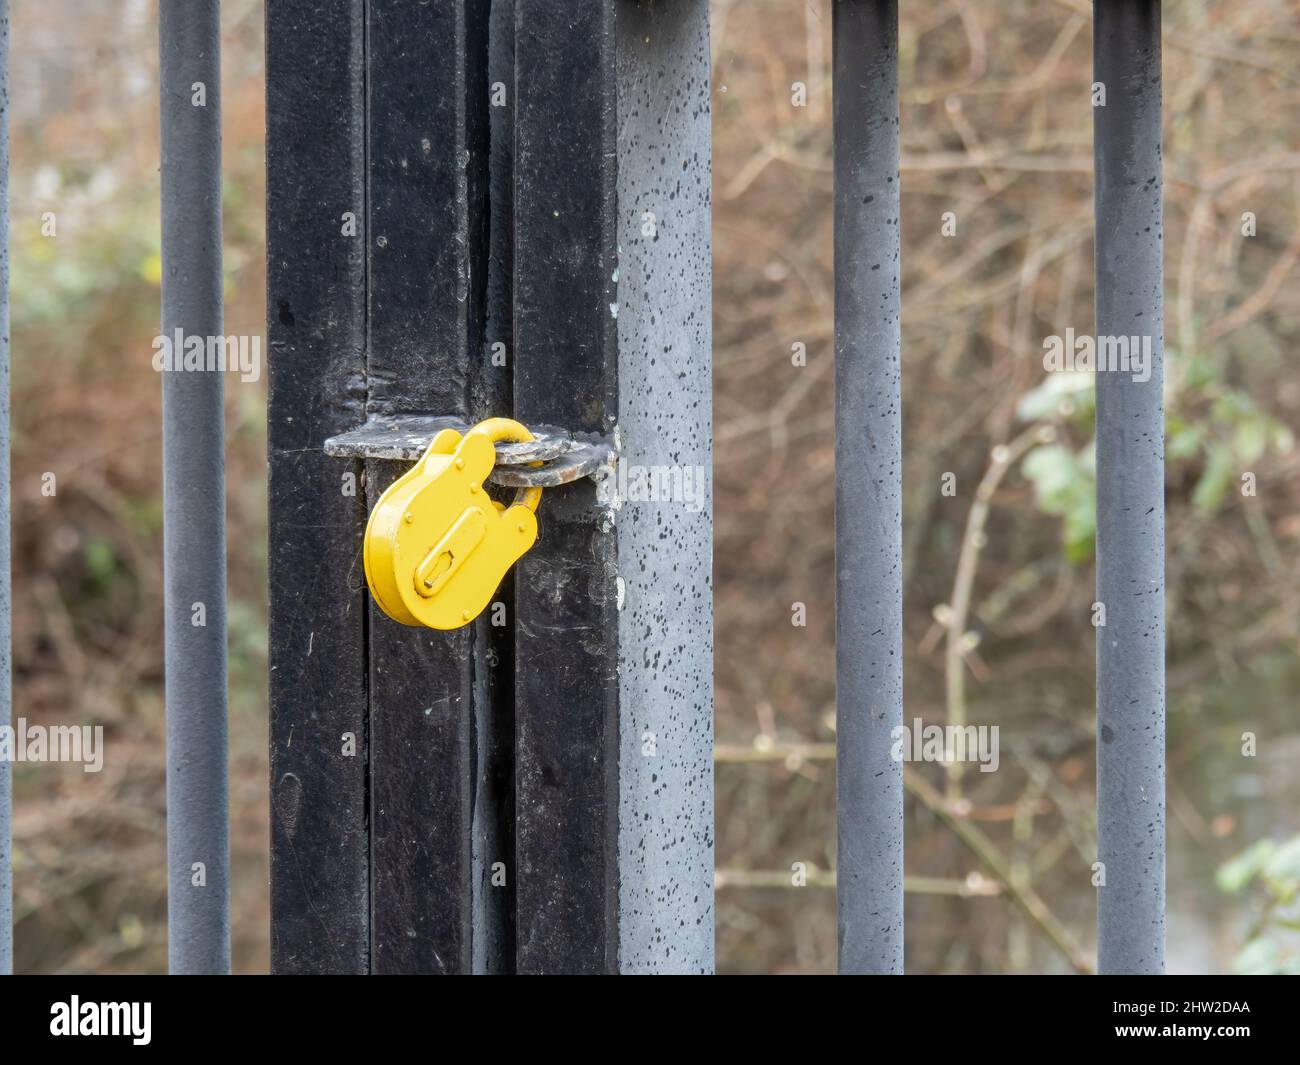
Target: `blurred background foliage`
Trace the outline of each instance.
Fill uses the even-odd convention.
[[[15,963],[18,971],[75,972],[162,971],[166,968],[161,614],[160,383],[150,364],[159,323],[160,256],[156,13],[152,0],[11,4],[11,191],[15,713],[34,723],[102,724],[107,751],[103,772],[87,775],[78,766],[15,765]],[[268,966],[266,702],[265,384],[227,379],[233,955],[237,970],[264,971]],[[228,0],[223,5],[223,96],[226,332],[264,335],[264,98],[261,2]]]
[[[950,776],[941,765],[907,767],[907,968],[922,973],[1086,970],[1094,954],[1094,407],[1090,377],[1043,374],[1044,337],[1093,333],[1091,6],[1084,0],[911,0],[900,5],[904,385],[905,717],[1001,726],[1000,771]],[[1300,401],[1293,354],[1300,339],[1300,6],[1292,0],[1164,3],[1168,580],[1168,830],[1169,964],[1172,971],[1227,971],[1250,943],[1257,968],[1294,966],[1299,942],[1273,892],[1287,877],[1260,872],[1232,893],[1219,890],[1215,870],[1261,839],[1285,840],[1300,829],[1297,622],[1300,462],[1293,441]],[[831,972],[835,956],[834,883],[833,319],[830,2],[714,2],[715,324],[719,967],[734,971]],[[820,871],[803,889],[789,886],[796,861]],[[807,627],[792,626],[792,603],[806,604]],[[792,364],[793,344],[806,344],[806,366]],[[1242,474],[1255,474],[1256,495],[1242,495]],[[1255,756],[1242,755],[1246,731],[1257,737]]]
[[[1231,968],[1234,973],[1254,975],[1300,975],[1300,960],[1287,933],[1300,932],[1300,835],[1280,843],[1270,839],[1261,840],[1220,868],[1217,875],[1218,887],[1229,895],[1241,894],[1250,886],[1256,888],[1257,916],[1245,933],[1245,942],[1233,960]]]
[[[908,766],[908,969],[917,972],[1086,971],[1093,952],[1093,412],[1090,380],[1042,373],[1042,338],[1092,327],[1091,26],[1087,0],[910,0],[901,6],[907,718],[1001,726],[1000,771],[955,775],[936,765]],[[149,363],[159,315],[156,34],[152,0],[13,5],[12,125],[15,711],[33,722],[103,724],[109,753],[100,775],[71,766],[16,766],[16,961],[21,972],[145,971],[165,968],[158,380]],[[1300,0],[1165,3],[1170,968],[1175,971],[1296,971],[1300,763],[1297,542],[1300,537],[1295,351],[1300,340]],[[713,0],[718,966],[724,972],[826,972],[834,969],[834,691],[830,0]],[[227,383],[234,963],[239,972],[268,968],[264,384]],[[264,333],[264,99],[261,2],[226,0],[223,63],[227,333]]]

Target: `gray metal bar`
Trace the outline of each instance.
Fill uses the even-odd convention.
[[[619,972],[710,973],[714,966],[714,842],[712,632],[712,407],[711,398],[710,91],[708,3],[690,0],[664,5],[622,0],[616,18],[618,139],[618,424],[623,448],[620,460],[633,480],[652,468],[680,471],[692,495],[666,502],[626,501],[617,516],[617,550],[622,591],[619,615]],[[653,237],[646,234],[647,213],[656,219]]]
[[[11,671],[11,583],[9,435],[10,411],[9,391],[10,365],[9,331],[8,188],[9,143],[8,132],[9,100],[8,80],[9,24],[8,0],[0,0],[0,725],[10,725],[12,704]],[[0,975],[12,973],[12,869],[11,824],[12,782],[9,760],[0,758]]]
[[[1099,855],[1105,878],[1098,897],[1099,970],[1103,973],[1162,973],[1164,965],[1165,915],[1164,500],[1162,374],[1163,321],[1160,3],[1156,0],[1097,0],[1094,9],[1094,80],[1105,87],[1104,105],[1094,106],[1096,246],[1096,331],[1100,337],[1127,337],[1131,345],[1149,345],[1149,373],[1099,369],[1096,375],[1097,435],[1097,597],[1105,607],[1105,625],[1097,627],[1097,771]]]
[[[164,597],[169,965],[174,974],[209,974],[230,971],[226,660],[225,493],[223,435],[223,383],[221,370],[173,370],[163,372]],[[161,109],[162,323],[164,337],[220,337],[223,329],[221,224],[219,0],[161,0],[159,8]]]
[[[897,0],[836,0],[833,13],[836,380],[836,406],[837,878],[839,971],[843,973],[901,973],[903,968],[903,765],[891,758],[892,730],[902,723],[901,441],[898,28]]]

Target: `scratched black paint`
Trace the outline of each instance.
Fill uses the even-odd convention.
[[[517,567],[516,679],[517,965],[520,972],[596,972],[617,970],[618,695],[615,532],[600,519],[590,481],[545,492],[538,543]],[[561,20],[547,0],[516,0],[514,185],[515,389],[516,417],[591,432],[609,432],[617,413],[616,248],[616,81],[613,1],[572,6]]]
[[[368,414],[437,413],[471,416],[472,382],[481,359],[487,251],[487,125],[486,58],[488,3],[482,0],[427,5],[416,0],[373,0],[367,6],[368,130]],[[370,723],[372,972],[469,972],[473,969],[471,828],[475,785],[474,720],[475,627],[447,633],[399,626],[370,605]],[[392,462],[369,461],[367,494],[370,505],[405,467]]]
[[[361,465],[322,453],[322,442],[379,415],[456,415],[468,421],[498,413],[586,432],[610,433],[617,412],[614,5],[610,0],[561,18],[537,0],[427,4],[409,0],[360,0],[324,14],[305,0],[268,0],[269,247],[268,326],[273,344],[271,434],[274,965],[277,971],[464,972],[612,971],[618,967],[618,697],[615,533],[588,482],[547,490],[539,545],[498,594],[510,622],[503,629],[486,618],[452,634],[398,627],[373,608],[364,590],[359,547],[368,507],[405,466],[391,460],[368,460],[363,496],[343,496],[339,479]],[[358,736],[357,758],[338,756],[344,731]],[[356,236],[340,236],[343,211],[356,212]],[[506,86],[504,109],[489,107],[498,82]],[[491,360],[496,342],[504,345],[505,367]]]
[[[266,11],[267,71],[267,195],[269,387],[268,413],[272,971],[281,973],[366,972],[369,967],[368,832],[366,816],[366,711],[365,594],[359,551],[365,515],[358,463],[325,456],[323,439],[356,424],[364,417],[365,262],[364,253],[363,29],[360,3],[322,8],[312,0],[268,0]],[[357,235],[344,236],[345,211],[356,217]],[[355,755],[344,754],[345,733],[355,737]],[[342,490],[347,473],[358,483],[352,496]]]

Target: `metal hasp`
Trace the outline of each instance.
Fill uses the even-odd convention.
[[[550,426],[532,426],[533,440],[525,442],[497,442],[496,447],[496,466],[487,479],[488,483],[508,487],[556,487],[589,477],[600,480],[614,474],[615,453],[611,441],[594,434],[576,434]],[[421,415],[381,416],[370,418],[364,425],[325,440],[324,451],[332,457],[374,459],[414,462],[423,456],[429,445],[441,430],[450,429],[463,435],[472,427],[458,417]]]
[[[833,12],[833,96],[835,315],[837,806],[838,963],[840,973],[899,973],[903,972],[903,776],[901,763],[891,757],[892,730],[902,723],[902,633],[901,436],[898,31],[897,0],[836,0]]]
[[[600,500],[582,464],[621,437],[621,463],[710,469],[709,55],[706,0],[667,4],[606,0],[559,10],[538,0],[374,0],[327,6],[308,0],[267,0],[272,825],[272,968],[278,972],[468,972],[711,971],[713,954],[712,870],[711,503],[706,486],[688,502]],[[435,430],[497,414],[543,430],[549,454],[498,451],[495,480],[556,475],[539,515],[539,538],[476,622],[451,632],[398,625],[368,600],[361,571],[361,537],[369,508]]]
[[[175,367],[162,372],[165,695],[169,971],[175,974],[224,974],[230,969],[224,435],[222,370],[184,370]],[[162,335],[219,339],[223,332],[221,214],[220,25],[218,0],[159,0],[161,134]]]
[[[1131,365],[1096,372],[1097,600],[1105,606],[1105,624],[1096,629],[1098,838],[1105,880],[1098,893],[1099,970],[1103,973],[1163,973],[1165,936],[1165,677],[1163,393],[1163,212],[1161,105],[1161,10],[1159,0],[1097,0],[1094,6],[1094,82],[1104,87],[1104,100],[1094,99],[1096,250],[1096,329],[1099,353],[1106,349],[1102,338],[1119,338],[1149,355],[1148,374]]]
[[[12,711],[11,571],[9,432],[10,418],[9,273],[8,243],[9,103],[8,61],[9,55],[9,0],[0,0],[0,724],[9,725]],[[11,765],[8,759],[0,759],[0,976],[12,973],[13,919],[11,807],[12,801]]]

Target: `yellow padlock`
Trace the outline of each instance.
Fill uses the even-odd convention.
[[[373,597],[387,616],[402,624],[448,630],[468,624],[485,609],[507,571],[534,543],[538,534],[535,512],[541,497],[541,488],[523,488],[509,507],[491,499],[483,487],[495,464],[495,441],[526,442],[534,438],[527,428],[511,419],[491,418],[473,427],[463,436],[450,428],[439,432],[417,463],[382,494],[368,519],[363,551],[366,579]]]

